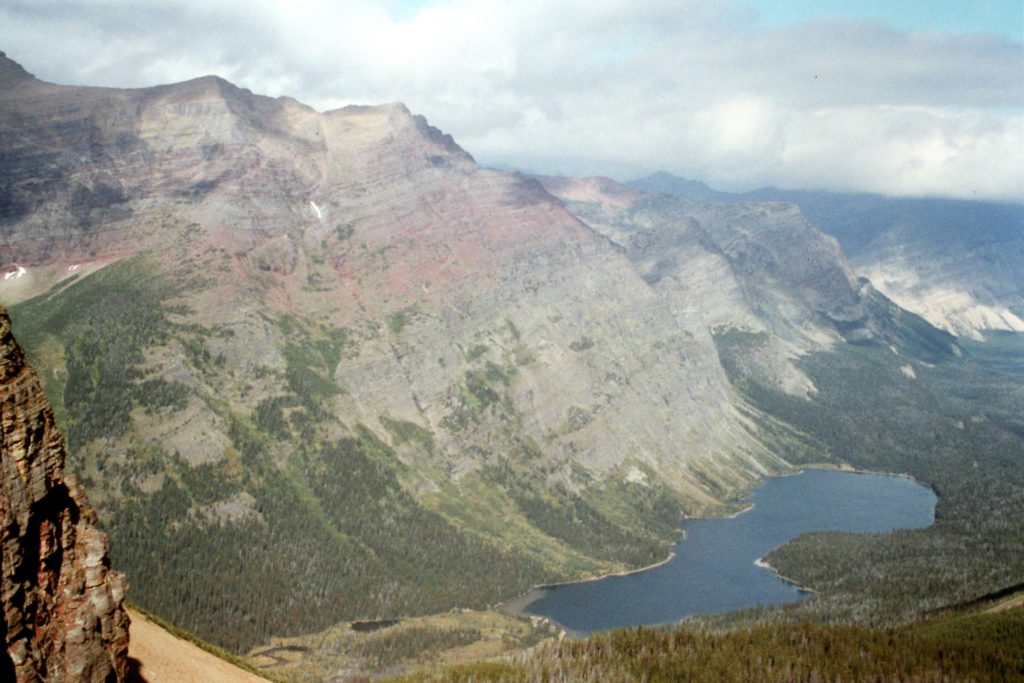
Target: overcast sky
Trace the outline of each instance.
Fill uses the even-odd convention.
[[[606,175],[625,180],[662,169],[725,189],[748,189],[764,185],[1005,199],[1024,201],[1024,9],[1021,0],[543,0],[533,1],[455,0],[367,2],[360,0],[0,0],[0,49],[42,79],[61,83],[132,87],[171,82],[214,73],[261,94],[293,96],[321,110],[353,103],[403,102],[450,134],[483,164],[546,173]]]

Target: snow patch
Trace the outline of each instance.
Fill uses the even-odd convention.
[[[909,365],[903,365],[900,369],[903,375],[910,379],[916,379],[916,373],[913,367]]]
[[[889,347],[892,353],[899,356],[899,352],[895,345],[890,345]]]
[[[632,466],[626,476],[626,481],[630,483],[635,483],[640,485],[647,486],[647,475],[641,470],[635,466]]]
[[[18,279],[25,275],[27,271],[24,267],[18,266],[17,270],[9,272],[4,274],[4,280],[7,281],[13,279]]]
[[[322,221],[323,220],[322,211],[314,201],[310,200],[309,203],[313,212],[318,219]]]

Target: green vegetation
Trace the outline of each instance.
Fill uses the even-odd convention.
[[[339,393],[339,389],[333,380],[333,375],[341,357],[341,346],[329,337],[316,338],[301,326],[283,324],[284,329],[295,329],[282,351],[286,361],[286,378],[289,388],[312,415],[318,415],[321,411],[322,402]]]
[[[523,592],[545,574],[541,567],[471,534],[460,531],[443,517],[420,506],[402,488],[394,471],[397,462],[393,450],[366,430],[360,430],[360,437],[343,439],[324,446],[315,458],[310,458],[306,484],[317,497],[334,528],[358,541],[376,557],[381,582],[388,588],[388,596],[379,596],[378,611],[367,615],[375,618],[429,613],[453,606],[480,607],[498,603],[512,586]]]
[[[594,418],[590,412],[585,408],[573,405],[566,412],[564,433],[569,433],[577,431],[583,428],[592,422]]]
[[[573,341],[569,345],[570,349],[576,352],[580,352],[594,347],[595,343],[591,338],[585,336]]]
[[[350,223],[345,223],[343,224],[339,224],[335,226],[334,231],[336,238],[340,241],[347,241],[354,235],[355,231],[354,226]]]
[[[57,396],[53,403],[73,455],[87,442],[100,437],[115,438],[124,434],[129,425],[129,413],[136,402],[149,410],[181,408],[189,392],[183,385],[147,376],[141,368],[145,350],[167,341],[168,324],[161,305],[175,290],[151,275],[153,266],[144,258],[140,257],[110,265],[87,278],[62,288],[58,297],[42,296],[10,308],[15,334],[33,362],[47,369],[46,349],[60,346],[65,373],[51,371],[42,373],[48,396]]]
[[[380,416],[380,422],[392,437],[392,443],[396,447],[406,443],[413,443],[418,444],[432,454],[434,448],[433,434],[428,430],[412,422],[392,419],[386,416]]]
[[[498,463],[485,469],[484,474],[488,482],[506,492],[526,519],[538,529],[588,556],[629,566],[645,566],[664,559],[668,543],[675,535],[675,529],[681,514],[681,506],[670,504],[660,511],[665,516],[652,523],[649,534],[638,533],[635,517],[619,517],[625,524],[614,521],[583,495],[571,492],[561,483],[550,485],[545,482],[545,472],[535,466],[504,459]],[[665,522],[670,519],[673,529],[667,533]]]
[[[499,365],[488,359],[482,365],[478,364],[464,373],[462,382],[455,389],[455,393],[448,400],[449,413],[441,420],[441,427],[452,432],[461,432],[481,422],[488,413],[497,416],[506,421],[513,418],[514,411],[506,391],[511,385],[517,370],[512,364]],[[471,360],[478,360],[483,353],[475,355]]]
[[[375,669],[380,669],[393,662],[408,659],[414,659],[424,654],[455,648],[477,642],[481,637],[481,631],[476,628],[455,627],[445,628],[434,628],[422,626],[405,629],[386,630],[367,639],[357,645],[354,654],[358,657],[365,660]]]
[[[882,630],[851,626],[827,626],[808,622],[761,625],[722,633],[708,632],[689,627],[628,629],[596,634],[586,639],[550,643],[528,653],[500,661],[482,662],[415,674],[394,680],[409,683],[433,681],[477,682],[498,681],[507,683],[557,680],[610,683],[642,680],[652,683],[684,681],[757,681],[765,683],[799,681],[958,681],[997,682],[1021,679],[1024,674],[1024,609]]]
[[[414,318],[417,312],[417,306],[411,306],[389,313],[385,319],[387,327],[394,336],[398,336],[402,331]]]
[[[127,497],[108,507],[114,564],[127,570],[133,581],[133,599],[204,638],[236,651],[246,650],[271,636],[310,632],[347,619],[385,618],[441,611],[455,604],[482,608],[538,582],[546,575],[540,566],[453,527],[444,518],[419,506],[400,486],[392,468],[398,466],[392,449],[366,431],[300,454],[301,476],[289,477],[272,467],[268,440],[258,431],[237,420],[229,431],[244,468],[236,474],[227,460],[198,468],[179,461],[161,488],[151,495]],[[258,512],[229,523],[210,523],[188,510],[218,502],[239,489],[255,497]],[[280,609],[289,603],[302,608]]]
[[[668,550],[666,540],[676,540],[679,535],[679,524],[683,511],[682,501],[678,493],[671,489],[651,472],[647,471],[648,476],[645,484],[634,483],[617,474],[609,477],[588,490],[588,497],[595,509],[610,520],[631,529],[638,530],[660,543],[660,556],[656,556],[656,561],[663,560]]]
[[[253,420],[257,428],[273,438],[286,439],[291,435],[283,410],[294,405],[296,401],[288,396],[276,396],[262,399],[254,411]]]
[[[489,349],[487,345],[481,344],[474,344],[466,353],[466,359],[470,362],[477,360],[483,355],[487,353]]]
[[[148,413],[158,413],[165,408],[174,411],[184,409],[192,392],[187,385],[176,381],[168,381],[160,377],[152,377],[132,386],[131,395],[133,402],[144,407]]]

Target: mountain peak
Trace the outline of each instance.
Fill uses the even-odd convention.
[[[21,82],[35,80],[35,77],[24,69],[20,64],[11,59],[2,51],[0,51],[0,87],[6,89],[14,86]]]
[[[722,198],[724,194],[712,188],[705,183],[701,181],[678,177],[663,171],[659,171],[649,176],[628,182],[628,186],[648,192],[659,194],[666,194],[696,201],[707,201]]]

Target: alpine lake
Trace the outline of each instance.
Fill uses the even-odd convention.
[[[731,611],[759,605],[787,602],[809,598],[811,594],[787,581],[759,562],[768,552],[800,534],[818,531],[877,533],[927,527],[933,522],[937,497],[931,489],[907,477],[809,468],[795,475],[771,478],[750,493],[748,509],[730,518],[688,518],[681,523],[682,538],[673,548],[673,557],[662,564],[630,574],[609,576],[594,580],[535,589],[520,605],[524,613],[550,618],[575,635],[628,626],[671,624],[691,615]]]

